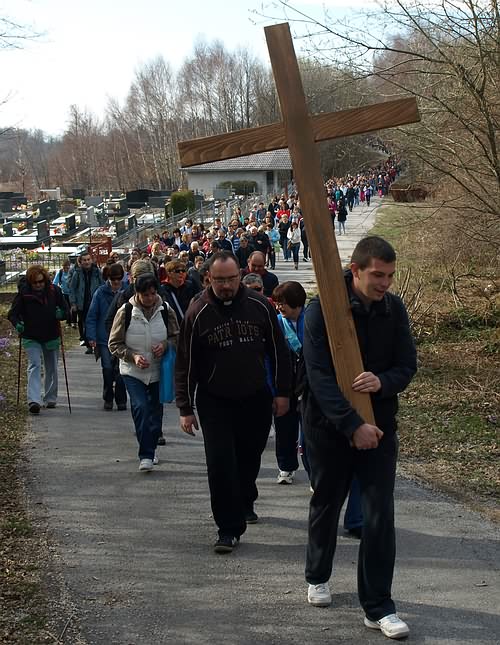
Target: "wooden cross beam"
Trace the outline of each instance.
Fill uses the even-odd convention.
[[[415,99],[404,99],[336,113],[309,116],[288,22],[264,28],[283,118],[283,123],[178,143],[182,167],[287,147],[289,149],[314,266],[319,294],[338,382],[342,392],[367,423],[375,423],[369,394],[355,392],[352,388],[353,379],[364,370],[353,320],[350,309],[336,240],[327,204],[316,141],[361,133],[418,121],[419,117]]]

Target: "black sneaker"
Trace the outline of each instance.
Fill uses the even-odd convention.
[[[107,411],[112,411],[113,409],[113,402],[106,402],[105,400],[103,407],[104,410]]]
[[[222,554],[227,553],[231,553],[235,547],[239,544],[239,538],[229,535],[220,535],[216,541],[214,545],[214,552]]]
[[[159,436],[157,443],[157,445],[161,446],[165,446],[166,445],[166,441],[164,435],[163,437],[163,434]]]
[[[94,353],[94,351],[92,347],[87,347],[87,350],[86,348],[85,354],[88,354],[89,355]]]
[[[357,539],[361,539],[362,535],[362,526],[358,526],[360,527],[355,527],[348,529],[346,529],[345,533],[347,537],[349,537]]]
[[[29,412],[32,414],[39,414],[40,412],[40,405],[36,402],[30,402],[28,408],[29,406]]]
[[[118,411],[123,411],[127,410],[127,404],[125,403],[120,403],[116,405],[118,406],[117,407]]]
[[[259,519],[257,514],[255,513],[253,509],[251,509],[245,513],[245,519],[247,524],[254,524],[258,523]]]

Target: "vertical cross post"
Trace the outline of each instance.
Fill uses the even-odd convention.
[[[367,423],[375,423],[369,394],[354,392],[352,385],[354,378],[364,370],[358,342],[348,300],[342,268],[330,214],[327,206],[325,189],[320,166],[320,159],[308,111],[298,65],[288,23],[265,27],[265,33],[282,113],[287,142],[290,153],[305,223],[306,231],[314,265],[320,299],[338,383],[342,392]]]

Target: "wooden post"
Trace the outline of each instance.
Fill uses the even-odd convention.
[[[282,113],[285,131],[301,203],[308,240],[312,255],[322,309],[328,334],[330,347],[340,388],[344,394],[366,422],[374,424],[374,419],[369,394],[355,392],[351,387],[355,377],[364,370],[353,320],[350,309],[334,231],[326,200],[326,193],[320,166],[320,159],[308,112],[297,60],[294,51],[289,27],[287,23],[265,28],[265,32]]]

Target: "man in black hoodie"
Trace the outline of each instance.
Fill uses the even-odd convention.
[[[210,286],[189,306],[181,326],[176,365],[176,403],[179,410],[182,431],[192,435],[199,426],[194,412],[195,404],[203,431],[213,517],[218,527],[218,538],[214,546],[216,553],[229,553],[236,546],[248,523],[256,523],[258,519],[253,507],[258,495],[256,484],[261,458],[269,433],[273,411],[276,417],[284,415],[288,409],[291,380],[291,371],[289,351],[278,323],[276,312],[265,297],[241,285],[239,265],[233,254],[222,251],[212,255],[209,266]],[[276,394],[273,399],[269,385],[266,367],[267,358],[270,363],[271,386]]]
[[[364,624],[369,628],[380,630],[389,638],[402,638],[408,635],[409,627],[397,616],[391,593],[395,556],[394,505],[393,497],[398,444],[396,416],[398,405],[398,394],[407,387],[416,371],[416,352],[410,330],[407,312],[401,299],[388,291],[395,272],[396,255],[391,245],[381,238],[373,236],[360,240],[351,256],[351,271],[346,271],[345,280],[365,371],[356,377],[351,385],[353,390],[370,394],[376,425],[366,422],[352,406],[339,389],[329,347],[319,299],[312,300],[305,314],[303,353],[307,376],[303,397],[303,417],[307,454],[311,469],[311,484],[314,491],[310,502],[309,521],[309,537],[306,558],[306,579],[309,584],[308,600],[311,605],[326,606],[332,602],[328,583],[332,570],[340,511],[354,475],[359,482],[363,511],[363,525],[358,561],[358,595],[365,614]]]

